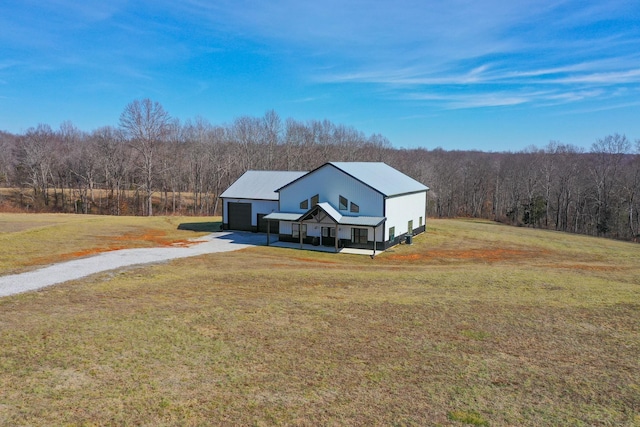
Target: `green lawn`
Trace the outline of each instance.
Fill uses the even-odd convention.
[[[179,260],[170,263],[100,274],[90,278],[0,300],[0,425],[386,425],[499,426],[528,425],[640,426],[640,245],[466,220],[430,220],[427,233],[416,237],[412,246],[401,245],[374,258],[262,247]],[[31,236],[14,230],[17,243],[27,245]],[[126,232],[136,234],[135,227],[155,228],[142,220]],[[15,260],[4,269],[22,268]]]

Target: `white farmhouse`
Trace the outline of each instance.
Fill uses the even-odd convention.
[[[249,171],[221,195],[223,199],[223,227],[230,229],[264,231],[277,234],[280,241],[334,247],[336,251],[344,247],[383,250],[410,236],[423,232],[426,226],[427,187],[384,163],[376,162],[329,162],[310,172],[275,172]],[[269,204],[264,203],[269,190],[277,196],[270,195]],[[263,174],[275,174],[268,181]],[[276,187],[276,182],[287,181]]]

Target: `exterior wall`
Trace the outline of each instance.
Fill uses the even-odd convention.
[[[387,218],[385,225],[385,240],[389,240],[389,228],[395,227],[395,238],[411,232],[413,234],[424,231],[426,224],[426,192],[421,192],[407,195],[389,198],[386,201],[386,208],[385,215]],[[413,230],[408,230],[408,222],[413,219]],[[422,217],[422,228],[420,222],[420,217]]]
[[[383,196],[374,190],[330,165],[327,165],[303,177],[296,182],[280,190],[280,211],[305,213],[308,209],[300,209],[300,202],[306,199],[310,200],[314,195],[319,194],[319,202],[327,202],[342,214],[348,216],[383,216]],[[349,209],[345,210],[339,210],[339,195],[347,198],[349,203],[353,202],[359,206],[359,213],[351,213]]]
[[[257,214],[268,214],[278,210],[278,201],[266,200],[238,199],[226,198],[223,201],[223,228],[228,229],[229,220],[228,219],[228,203],[251,203],[252,207],[252,212],[251,225],[257,229]]]

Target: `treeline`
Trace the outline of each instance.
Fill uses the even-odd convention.
[[[67,121],[55,130],[47,125],[39,125],[18,135],[0,132],[0,188],[0,205],[21,210],[128,215],[176,214],[209,215],[219,213],[219,195],[246,170],[311,170],[328,161],[383,161],[430,187],[428,212],[431,217],[475,217],[522,225],[630,240],[640,238],[640,141],[634,144],[623,135],[615,134],[596,140],[588,152],[574,146],[553,142],[542,148],[533,147],[518,153],[496,153],[395,148],[381,135],[367,135],[353,128],[328,121],[281,119],[275,111],[269,111],[261,117],[242,116],[225,125],[213,125],[202,119],[180,122],[169,115],[159,103],[147,99],[134,101],[125,107],[117,127],[103,127],[86,134]]]

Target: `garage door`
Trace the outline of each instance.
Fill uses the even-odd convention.
[[[237,203],[229,202],[228,205],[228,212],[229,228],[233,230],[237,230],[252,231],[251,221],[252,215],[251,203]]]

